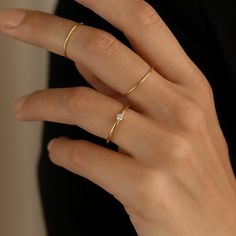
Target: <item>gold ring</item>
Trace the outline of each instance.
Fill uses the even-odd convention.
[[[126,113],[130,106],[129,105],[125,107],[120,113],[116,114],[116,120],[111,129],[107,138],[106,143],[109,143],[111,141],[112,137],[114,134],[114,132],[116,128],[119,124],[120,122],[124,120],[124,117]]]
[[[64,55],[66,59],[67,57],[67,53],[68,43],[72,34],[79,25],[77,24],[76,25],[75,24],[69,32],[64,42]],[[81,23],[78,23],[81,25],[83,25],[82,21]]]
[[[124,97],[131,93],[132,92],[140,85],[147,79],[155,67],[152,67],[145,76],[134,85],[126,94],[123,94],[120,96]]]

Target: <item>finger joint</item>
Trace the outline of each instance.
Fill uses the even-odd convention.
[[[73,114],[77,114],[81,111],[92,105],[96,102],[96,99],[94,95],[91,91],[91,89],[84,87],[78,87],[69,92],[65,97],[64,102],[65,103],[64,105],[69,112]]]
[[[156,25],[160,23],[161,19],[160,17],[152,6],[148,3],[144,1],[137,1],[136,12],[136,23],[138,23],[138,24],[146,27]]]
[[[99,31],[95,33],[91,42],[89,42],[88,49],[90,51],[93,53],[98,53],[98,54],[107,56],[112,57],[120,53],[122,47],[118,40],[115,37],[108,33],[103,31]]]

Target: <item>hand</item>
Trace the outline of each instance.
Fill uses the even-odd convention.
[[[107,32],[84,25],[80,26],[72,35],[68,47],[68,55],[76,64],[86,79],[93,84],[95,89],[83,87],[37,91],[19,100],[16,107],[16,117],[20,120],[44,120],[76,125],[100,137],[106,138],[114,122],[114,115],[120,112],[128,101],[131,107],[117,128],[112,140],[123,151],[117,152],[84,140],[72,140],[63,137],[52,141],[48,147],[51,160],[55,163],[94,182],[113,195],[123,204],[138,234],[144,236],[183,236],[236,235],[236,183],[229,160],[227,146],[217,119],[212,91],[205,77],[184,52],[173,35],[152,7],[143,0],[120,0],[118,5],[116,0],[104,1],[81,0],[80,3],[90,8],[123,32],[130,41],[135,52],[128,48]],[[3,32],[15,38],[47,49],[63,56],[63,43],[68,32],[75,23],[46,13],[26,10],[5,10],[0,15],[0,25]],[[152,66],[156,67],[146,81],[142,84],[123,101],[116,99],[117,95],[126,93]]]

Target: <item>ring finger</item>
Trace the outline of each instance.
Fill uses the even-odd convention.
[[[22,103],[18,103],[17,112],[17,119],[30,121],[31,120],[44,120],[81,126],[80,127],[93,134],[106,139],[116,119],[115,114],[120,113],[124,107],[124,105],[117,101],[90,88],[84,87],[76,87],[78,88],[54,89],[43,90],[32,93],[25,98]],[[124,118],[115,130],[112,141],[125,150],[131,155],[137,158],[142,157],[148,158],[148,156],[153,156],[153,151],[151,147],[157,142],[161,143],[161,140],[157,141],[160,136],[162,140],[165,135],[163,133],[152,120],[150,120],[145,116],[129,108]]]

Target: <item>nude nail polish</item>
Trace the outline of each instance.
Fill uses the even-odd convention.
[[[5,29],[3,28],[8,29],[15,28],[15,27],[19,26],[25,17],[26,13],[24,10],[20,9],[4,9],[6,10],[0,11],[0,28]]]
[[[25,101],[28,96],[26,95],[21,97],[16,101],[14,108],[15,112],[19,112],[23,106],[23,105]]]

